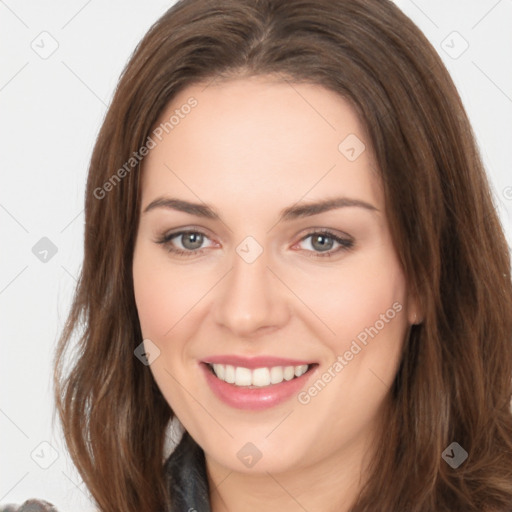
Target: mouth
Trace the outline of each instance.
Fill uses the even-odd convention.
[[[237,387],[241,387],[251,389],[262,388],[280,384],[285,381],[290,381],[298,378],[310,371],[317,363],[298,365],[263,367],[252,369],[241,366],[237,366],[226,364],[214,363],[205,363],[217,379]]]
[[[236,409],[259,411],[273,407],[281,403],[286,402],[297,396],[300,391],[315,374],[319,364],[271,358],[262,358],[250,360],[237,358],[222,357],[223,363],[218,360],[202,361],[200,365],[207,385],[213,394],[225,404]]]

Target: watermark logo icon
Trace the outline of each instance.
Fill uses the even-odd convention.
[[[453,59],[457,59],[469,48],[469,44],[467,40],[457,31],[452,31],[441,43],[441,47],[449,57]]]
[[[366,147],[362,140],[354,134],[350,134],[339,144],[338,148],[339,152],[348,160],[352,162],[354,161],[365,151]]]
[[[142,343],[138,345],[134,351],[134,355],[146,366],[151,365],[160,355],[160,350],[156,344],[149,339],[145,339]]]
[[[58,49],[59,45],[58,41],[49,33],[46,31],[42,31],[31,43],[31,48],[41,59],[46,60]]]
[[[248,441],[237,453],[237,457],[246,467],[251,468],[262,458],[262,452],[252,443]]]
[[[52,259],[54,255],[58,252],[58,248],[51,240],[46,237],[42,237],[32,248],[32,252],[42,263],[46,263]]]
[[[32,451],[30,455],[32,459],[37,465],[43,469],[47,469],[58,459],[59,455],[58,451],[49,443],[47,441],[43,441]]]
[[[247,263],[252,264],[263,252],[263,247],[257,242],[255,238],[251,236],[247,236],[237,247],[236,250],[237,254]]]
[[[442,453],[442,457],[452,468],[456,469],[468,458],[468,454],[461,445],[456,442],[452,442]]]

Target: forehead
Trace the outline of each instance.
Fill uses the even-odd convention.
[[[143,180],[143,200],[165,192],[180,193],[185,198],[215,203],[214,197],[227,201],[238,199],[248,207],[262,201],[277,209],[300,200],[314,200],[342,194],[370,201],[380,209],[382,199],[376,166],[367,134],[353,107],[339,95],[321,86],[273,80],[265,76],[204,84],[196,84],[180,91],[167,107],[153,129],[158,131],[160,139],[153,137],[156,144],[144,161]]]

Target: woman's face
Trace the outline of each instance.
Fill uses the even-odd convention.
[[[207,460],[233,471],[254,472],[294,470],[363,453],[375,431],[399,363],[403,340],[417,312],[408,296],[404,276],[393,247],[385,212],[384,200],[367,135],[350,105],[336,94],[318,86],[266,81],[261,77],[188,87],[175,97],[160,120],[169,124],[154,131],[152,148],[143,163],[141,215],[133,262],[134,291],[141,327],[156,382],[178,418],[206,452]]]

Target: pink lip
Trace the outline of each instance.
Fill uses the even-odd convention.
[[[316,365],[300,377],[296,377],[289,381],[284,381],[280,383],[263,387],[238,387],[233,384],[226,383],[215,376],[208,364],[203,362],[200,366],[204,374],[209,387],[218,398],[229,406],[239,409],[258,411],[275,406],[297,395],[300,390],[305,386],[306,382],[312,375],[316,373]],[[278,366],[282,363],[275,363],[276,359],[271,357],[272,363],[271,365],[259,363],[264,359],[258,358],[258,365],[250,366],[253,368],[271,366]],[[236,365],[246,367],[247,361]],[[297,364],[285,364],[293,367]],[[302,364],[308,364],[299,362],[297,365]],[[222,361],[227,360],[222,357]],[[265,361],[270,360],[265,357]]]
[[[277,366],[296,366],[308,364],[308,365],[313,363],[309,361],[282,358],[267,356],[245,357],[230,355],[219,355],[217,356],[212,356],[207,358],[202,362],[214,364],[225,364],[252,369]]]

